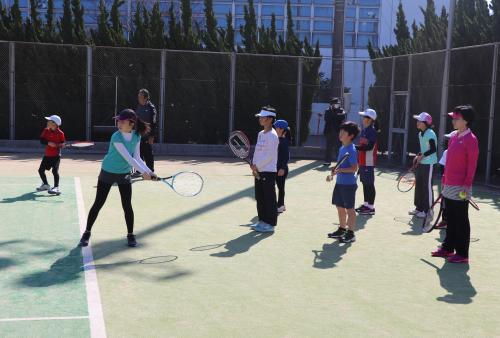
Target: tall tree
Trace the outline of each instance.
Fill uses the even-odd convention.
[[[12,7],[11,5],[10,14],[10,39],[14,41],[24,41],[25,37],[24,35],[22,15],[19,6],[19,0],[14,0]]]
[[[183,43],[183,49],[194,50],[199,48],[197,41],[197,37],[194,33],[192,27],[193,26],[192,21],[192,11],[191,7],[190,0],[181,0],[181,20]]]
[[[76,44],[85,44],[87,39],[84,27],[84,9],[81,4],[80,0],[71,0],[71,4],[74,21],[73,30],[74,28],[73,41]]]
[[[61,36],[63,43],[72,44],[74,39],[73,40],[74,28],[73,17],[71,9],[71,4],[70,0],[63,0],[63,15],[59,22],[59,28]]]
[[[120,7],[125,4],[125,0],[113,0],[113,1],[110,13],[110,23],[111,35],[115,46],[126,46],[127,42],[125,38],[123,26],[121,20]]]
[[[405,50],[410,50],[410,33],[408,25],[401,0],[400,1],[398,6],[398,10],[396,16],[396,26],[394,30],[396,37],[397,44]]]
[[[204,0],[204,11],[205,17],[206,31],[202,32],[202,40],[205,45],[206,49],[211,50],[209,51],[214,51],[218,50],[218,45],[217,22],[213,8],[213,0]]]
[[[490,7],[490,9],[492,13],[492,29],[494,33],[493,39],[497,42],[500,42],[500,0],[491,0]]]
[[[169,7],[168,16],[168,24],[169,30],[168,28],[167,48],[174,49],[181,49],[182,45],[182,37],[181,28],[179,22],[177,22],[176,16],[174,10],[174,6],[173,1]]]
[[[0,1],[0,40],[8,40],[9,38],[9,30],[8,21],[5,19],[8,18],[6,9],[3,5],[2,1]]]
[[[151,18],[151,28],[152,38],[151,47],[161,49],[165,48],[165,41],[164,22],[161,15],[160,6],[158,0],[153,6]]]
[[[106,7],[104,0],[99,0],[99,12],[97,20],[97,31],[92,30],[91,32],[93,41],[95,45],[106,46],[114,46],[114,42],[111,30],[109,23],[109,14]]]
[[[296,35],[294,29],[294,25],[292,13],[290,0],[287,0],[287,17],[286,40],[286,54],[293,55],[301,55],[302,44]]]
[[[242,41],[244,46],[244,51],[248,53],[256,53],[257,49],[257,41],[258,43],[257,34],[257,21],[254,4],[253,0],[248,0],[248,7],[246,4],[244,7],[244,17],[245,25],[240,27],[240,32],[242,37]]]
[[[39,6],[39,0],[30,0],[30,13],[29,18],[26,19],[25,34],[26,32],[26,41],[34,42],[38,42],[42,40],[42,23],[39,14],[38,10]]]
[[[45,23],[43,31],[43,39],[45,42],[49,42],[51,43],[55,42],[59,42],[59,39],[55,29],[56,25],[54,19],[54,0],[48,0],[47,7],[47,11],[45,17]]]

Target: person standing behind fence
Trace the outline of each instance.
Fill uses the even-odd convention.
[[[149,124],[151,129],[149,133],[141,137],[140,151],[141,157],[145,162],[148,168],[150,168],[154,173],[154,158],[152,146],[154,144],[157,133],[157,114],[155,106],[151,103],[149,91],[146,89],[140,89],[138,95],[138,105],[136,111],[137,116],[143,121]],[[135,176],[142,176],[141,174],[136,172]]]
[[[346,114],[343,108],[341,108],[340,99],[338,98],[331,98],[329,109],[326,110],[324,116],[325,124],[324,129],[324,133],[326,140],[325,161],[324,165],[330,165],[332,160],[332,155],[333,149],[335,146],[335,152],[338,152],[341,144],[338,138],[338,134],[340,129],[340,125],[346,120]]]

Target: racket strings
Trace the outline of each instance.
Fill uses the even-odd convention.
[[[198,194],[202,190],[203,186],[203,179],[198,174],[191,172],[185,172],[177,175],[173,178],[172,187],[175,191],[177,193],[183,196],[194,196]]]
[[[229,141],[229,145],[231,149],[236,156],[240,158],[244,158],[248,157],[250,150],[250,143],[246,138],[242,138],[240,134],[235,134],[230,137]]]

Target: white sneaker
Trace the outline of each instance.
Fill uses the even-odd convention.
[[[37,191],[45,191],[50,189],[50,186],[47,184],[42,184],[41,186],[36,188]]]
[[[286,209],[284,205],[282,206],[278,208],[277,207],[277,212],[280,213],[284,212],[285,210],[286,212]]]
[[[420,211],[416,209],[413,210],[408,212],[409,215],[415,215],[419,213]]]
[[[261,222],[262,221],[259,221],[255,223],[250,226],[250,228],[254,230],[260,226]]]
[[[426,217],[426,213],[422,211],[421,211],[417,213],[416,212],[415,217],[420,218],[424,218]]]
[[[259,227],[255,228],[256,231],[265,233],[274,232],[274,226],[272,226],[269,224],[262,222]]]
[[[61,193],[59,189],[59,187],[55,187],[51,188],[48,192],[49,194],[54,195],[60,195]]]

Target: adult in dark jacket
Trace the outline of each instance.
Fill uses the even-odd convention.
[[[138,95],[138,105],[136,111],[136,115],[143,121],[149,123],[151,130],[148,134],[145,135],[141,138],[140,151],[141,158],[145,161],[147,167],[154,171],[154,159],[152,146],[154,142],[157,135],[157,114],[155,106],[151,103],[149,91],[146,89],[140,89]]]
[[[326,110],[324,114],[325,125],[324,128],[324,133],[326,140],[325,161],[324,165],[331,165],[333,149],[335,146],[335,150],[337,153],[340,147],[340,142],[338,137],[340,125],[346,120],[346,114],[343,108],[341,108],[340,99],[338,98],[331,98],[329,109]]]

